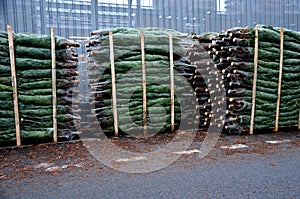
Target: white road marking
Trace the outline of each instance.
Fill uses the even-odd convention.
[[[6,175],[2,175],[1,174],[0,179],[7,179],[7,176]]]
[[[81,164],[71,164],[60,166],[53,166],[56,164],[52,163],[42,163],[40,164],[39,164],[33,167],[33,168],[38,169],[44,168],[46,172],[47,171],[52,172],[52,171],[56,171],[68,168],[69,167],[76,167],[80,168],[84,166]]]
[[[45,170],[45,171],[50,172],[61,170],[61,167],[55,166],[54,167],[50,167]]]
[[[147,160],[147,158],[145,157],[133,157],[131,158],[127,158],[114,160],[117,162],[131,162],[136,161]]]
[[[36,169],[43,168],[48,168],[54,165],[54,163],[41,163],[33,167]]]
[[[271,144],[282,144],[280,143],[292,142],[289,140],[276,140],[272,141],[266,141],[266,143]]]
[[[246,145],[241,144],[237,144],[235,145],[225,146],[221,146],[222,149],[229,149],[233,150],[238,149],[248,148],[248,146]]]
[[[201,151],[199,150],[195,150],[197,149],[193,150],[184,151],[172,152],[175,154],[185,155],[189,155],[195,153],[201,153]]]

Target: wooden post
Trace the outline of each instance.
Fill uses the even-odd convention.
[[[114,53],[114,49],[113,34],[111,30],[109,33],[110,52],[110,54],[111,69],[112,87],[112,106],[113,110],[114,124],[114,128],[115,136],[118,136],[118,121],[117,106],[116,89],[116,83],[115,70]]]
[[[258,26],[255,26],[255,44],[254,61],[254,75],[253,82],[252,99],[252,108],[251,113],[250,130],[250,135],[253,135],[254,129],[254,122],[255,114],[256,96],[257,79],[258,57],[258,38],[259,34],[258,30]]]
[[[53,121],[53,141],[56,142],[58,141],[57,118],[57,98],[56,75],[56,57],[55,50],[56,46],[55,35],[55,29],[53,28],[51,28],[51,46],[52,64],[52,95]]]
[[[12,81],[13,94],[14,110],[15,122],[16,136],[17,146],[21,146],[21,142],[20,123],[19,113],[18,100],[18,92],[17,87],[16,70],[15,63],[14,46],[13,33],[12,26],[10,25],[7,26],[8,33],[8,37],[10,56],[11,75]]]
[[[141,45],[142,63],[142,81],[143,99],[143,118],[144,134],[148,133],[147,132],[147,101],[146,78],[146,73],[145,56],[145,42],[144,33],[142,32],[140,33]]]
[[[299,111],[298,124],[298,128],[300,131],[300,108],[299,106]]]
[[[281,94],[282,82],[283,64],[283,59],[284,41],[284,28],[280,28],[280,61],[279,72],[278,89],[277,107],[276,112],[276,116],[275,127],[274,131],[277,132],[278,132],[279,124],[279,120],[280,106]]]
[[[300,129],[300,106],[299,108],[299,113],[298,126],[299,131]]]
[[[175,113],[174,96],[174,65],[173,48],[173,37],[171,32],[168,33],[169,37],[169,41],[170,59],[170,81],[171,99],[171,131],[174,132],[175,128]]]

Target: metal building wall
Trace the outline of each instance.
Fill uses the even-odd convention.
[[[0,0],[0,29],[6,30],[6,24],[11,24],[16,32],[31,32],[43,34],[49,34],[50,27],[56,27],[58,35],[67,37],[74,36],[88,36],[90,31],[98,29],[108,29],[114,27],[155,27],[170,28],[187,33],[194,32],[198,33],[210,31],[221,31],[236,26],[253,26],[256,24],[265,24],[275,26],[279,26],[299,31],[300,29],[300,0]],[[226,2],[226,9],[222,4]]]

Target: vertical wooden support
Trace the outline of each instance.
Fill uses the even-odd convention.
[[[258,64],[258,38],[259,34],[258,30],[258,26],[255,26],[255,44],[254,61],[254,75],[253,82],[252,99],[252,108],[251,113],[250,130],[250,135],[253,135],[254,129],[254,122],[255,114],[256,96],[257,80],[257,76],[258,70],[257,72]]]
[[[171,131],[174,132],[175,128],[175,112],[174,95],[174,62],[173,52],[174,54],[173,47],[173,36],[171,32],[168,33],[169,37],[169,41],[170,59],[170,81],[171,99]]]
[[[144,134],[148,133],[147,132],[147,98],[146,81],[146,73],[145,56],[145,42],[144,33],[142,32],[140,33],[141,45],[142,63],[142,82],[143,100],[143,118]]]
[[[117,106],[116,89],[116,77],[115,70],[114,53],[114,49],[113,34],[111,30],[109,33],[110,52],[110,54],[111,70],[112,88],[112,106],[113,110],[114,126],[114,130],[115,136],[118,136],[118,121]]]
[[[300,129],[300,106],[299,108],[299,113],[298,126],[299,131]]]
[[[51,46],[52,64],[52,97],[53,115],[53,141],[56,142],[58,141],[58,137],[57,121],[57,96],[56,77],[56,55],[55,50],[56,46],[55,35],[55,29],[53,28],[51,28]]]
[[[299,131],[300,129],[300,106],[299,108],[299,113],[298,126]]]
[[[282,82],[283,64],[283,59],[284,41],[284,28],[280,28],[280,61],[279,72],[278,89],[278,96],[277,100],[276,115],[275,127],[274,131],[277,132],[278,132],[279,125],[279,121],[280,105],[281,96]]]
[[[21,146],[21,139],[19,114],[18,99],[17,81],[16,76],[15,58],[14,51],[14,46],[13,33],[12,26],[10,25],[7,26],[8,36],[9,45],[10,57],[11,75],[12,80],[13,96],[14,108],[15,122],[16,136],[17,146]]]

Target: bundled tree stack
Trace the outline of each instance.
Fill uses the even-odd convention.
[[[213,114],[212,109],[212,96],[213,92],[218,91],[220,92],[222,84],[218,78],[218,70],[212,70],[211,66],[212,60],[211,56],[207,52],[211,47],[211,37],[218,33],[204,33],[200,35],[192,34],[192,39],[197,39],[200,43],[195,43],[185,50],[187,50],[187,57],[191,64],[192,64],[198,67],[195,71],[192,83],[195,94],[197,98],[197,106],[199,122],[199,129],[203,130],[207,130],[211,123],[215,123],[211,120]],[[216,98],[214,97],[213,101],[217,103],[224,101],[223,97],[224,96],[220,95]]]
[[[169,131],[171,127],[171,105],[170,74],[170,49],[168,32],[172,32],[173,38],[174,62],[175,76],[174,74],[175,94],[175,127],[178,128],[181,122],[185,121],[192,123],[196,119],[190,115],[195,111],[196,102],[189,103],[194,94],[191,85],[195,74],[196,66],[190,64],[189,60],[185,57],[185,53],[190,41],[186,35],[173,31],[165,31],[157,29],[121,29],[117,28],[112,30],[113,35],[114,59],[116,78],[116,89],[117,107],[119,130],[125,133],[138,134],[143,132],[144,121],[143,106],[142,64],[141,41],[140,32],[143,32],[145,40],[145,58],[147,114],[147,131],[155,133]],[[112,103],[112,82],[110,53],[109,32],[105,30],[93,32],[89,42],[87,45],[91,62],[89,66],[92,92],[95,96],[91,96],[92,102],[95,106],[95,112],[101,127],[106,132],[111,133],[114,129],[114,123]],[[95,115],[90,116],[95,118]]]
[[[227,97],[227,108],[226,129],[233,133],[240,133],[244,130],[249,131],[250,127],[252,104],[252,95],[254,75],[254,56],[255,32],[254,28],[233,28],[225,32],[211,37],[211,44],[209,47],[208,52],[212,57],[218,70],[222,73],[222,77],[226,87]],[[275,127],[279,84],[280,52],[280,29],[261,25],[258,31],[258,57],[257,80],[255,104],[254,130],[270,129]],[[280,102],[279,115],[279,127],[293,126],[298,124],[300,97],[300,69],[299,65],[300,61],[300,33],[285,29],[284,32],[283,65]]]
[[[46,139],[52,137],[53,130],[52,81],[51,41],[51,36],[22,33],[13,34],[15,50],[14,48],[16,67],[17,82],[21,135],[22,140],[34,141],[36,139]],[[78,64],[77,55],[74,48],[79,45],[61,37],[56,37],[57,97],[57,109],[58,113],[57,117],[59,136],[70,136],[72,132],[76,131],[80,118],[78,113],[78,105],[76,108],[76,96],[78,92],[76,88],[78,82],[77,78],[78,74],[77,69]],[[6,32],[1,32],[0,35],[0,121],[0,143],[15,141],[15,132],[14,111],[12,95],[12,88],[9,50],[8,43],[8,36]]]

